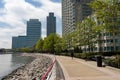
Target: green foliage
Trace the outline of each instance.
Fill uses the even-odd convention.
[[[21,52],[34,52],[34,50],[35,49],[31,48],[25,47],[27,48],[22,48],[18,50]]]
[[[35,50],[39,52],[42,52],[43,50],[43,46],[44,42],[42,38],[40,38],[37,42],[35,46]]]
[[[74,47],[78,47],[81,48],[81,46],[88,46],[90,51],[91,46],[92,47],[94,47],[94,44],[93,44],[97,39],[98,34],[95,27],[96,27],[96,24],[94,20],[93,21],[91,17],[89,17],[85,18],[82,22],[78,22],[77,25],[77,27],[75,31],[71,33],[69,33],[73,35],[72,38],[75,45]]]
[[[65,50],[66,49],[65,40],[62,38],[58,36],[57,38],[56,36],[56,42],[54,46],[55,47],[55,51],[58,53],[59,53]]]
[[[45,38],[43,48],[44,51],[53,52],[54,52],[54,47],[55,39],[54,41],[55,34],[50,34],[49,36]]]
[[[65,44],[65,40],[58,35],[56,34],[50,34],[49,36],[45,38],[43,46],[43,50],[49,52],[54,53],[55,52],[59,53],[65,50],[66,48]]]
[[[81,55],[80,53],[80,58],[89,60],[93,60],[93,57],[95,60],[95,55],[97,55],[97,53],[82,53]]]
[[[92,2],[88,4],[93,10],[94,18],[95,16],[97,24],[96,26],[96,30],[98,30],[99,33],[100,31],[104,33],[111,33],[113,36],[113,43],[114,51],[116,50],[115,47],[115,36],[120,36],[118,35],[120,32],[120,27],[119,29],[120,23],[120,1],[118,0],[93,0]],[[97,29],[98,27],[100,29]],[[99,44],[100,46],[100,41]],[[101,34],[100,32],[99,34]],[[98,39],[99,41],[99,38]]]
[[[88,47],[93,46],[93,42],[95,42],[97,38],[96,38],[98,34],[96,34],[96,30],[94,30],[95,22],[93,20],[92,21],[90,17],[88,17],[83,21],[84,27],[83,25],[84,29],[83,32],[84,30],[84,41],[85,45],[86,45],[90,46]]]
[[[99,25],[103,25],[100,27],[103,27],[107,31],[112,33],[119,32],[118,27],[120,24],[120,15],[119,17],[120,11],[120,1],[118,0],[96,0],[92,1],[89,5],[94,11],[94,14],[97,19],[98,22],[100,22],[102,23]]]
[[[120,69],[120,55],[116,55],[118,56],[114,56],[113,58],[106,59],[105,62],[107,65],[118,68]]]

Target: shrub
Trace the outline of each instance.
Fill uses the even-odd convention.
[[[120,69],[120,55],[115,56],[114,58],[110,58],[105,60],[105,63],[109,66],[115,67]]]
[[[90,60],[94,60],[92,59],[96,57],[94,56],[98,54],[94,53],[81,53],[80,56],[80,58]]]

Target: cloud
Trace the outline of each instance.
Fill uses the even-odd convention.
[[[39,7],[43,5],[42,4],[37,2],[36,0],[24,0],[27,2],[35,6],[35,7]]]
[[[3,8],[0,8],[0,28],[1,32],[0,37],[0,48],[11,48],[12,36],[25,35],[26,33],[26,21],[27,21],[31,18],[36,18],[40,20],[42,24],[42,37],[45,37],[46,35],[46,16],[50,15],[49,14],[49,12],[54,12],[56,17],[57,17],[57,28],[60,35],[61,33],[61,31],[59,31],[61,28],[61,22],[60,24],[61,18],[61,3],[57,3],[50,0],[32,0],[41,4],[41,6],[34,6],[36,5],[28,2],[27,2],[28,0],[24,1],[26,0],[3,0],[4,6]],[[4,23],[5,25],[2,24]]]

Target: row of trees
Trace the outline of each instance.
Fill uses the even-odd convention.
[[[44,39],[44,40],[41,38],[38,40],[34,48],[35,48],[35,51],[42,52],[48,52],[55,53],[53,52],[59,53],[65,50],[66,50],[65,40],[63,38],[56,34],[51,34]]]
[[[90,16],[85,18],[83,21],[76,23],[77,25],[76,29],[74,29],[76,30],[70,33],[66,36],[65,37],[68,44],[69,42],[70,47],[79,47],[80,50],[82,45],[83,47],[84,45],[84,51],[94,51],[92,50],[95,45],[96,44],[93,44],[97,42],[100,47],[101,45],[101,35],[104,33],[108,33],[112,34],[113,38],[112,37],[113,41],[114,47],[113,47],[115,52],[116,49],[115,44],[115,36],[119,36],[118,34],[120,31],[119,29],[120,25],[120,1],[118,0],[95,0],[88,4],[88,6],[90,6],[92,8],[93,12],[94,13]]]

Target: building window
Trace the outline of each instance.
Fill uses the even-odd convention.
[[[104,51],[106,51],[106,47],[104,47]]]
[[[120,46],[117,46],[116,49],[118,51],[120,51]]]
[[[104,51],[103,50],[103,47],[100,47],[100,52]]]
[[[115,39],[116,44],[117,43],[120,43],[120,39]]]
[[[107,47],[107,51],[111,51],[111,47]]]
[[[76,2],[80,2],[82,0],[76,0]]]

